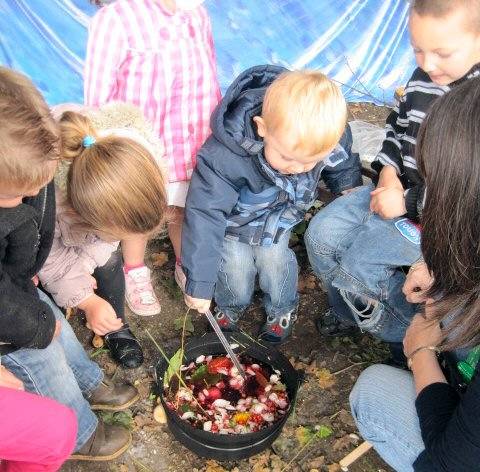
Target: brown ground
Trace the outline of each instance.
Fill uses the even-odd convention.
[[[152,318],[130,317],[130,325],[143,344],[146,360],[144,366],[131,372],[118,369],[110,360],[107,353],[91,347],[91,335],[78,317],[72,321],[77,333],[89,352],[108,373],[114,373],[117,379],[124,379],[136,385],[141,394],[141,401],[125,413],[107,416],[104,420],[128,423],[133,435],[133,443],[130,449],[116,461],[109,463],[69,462],[61,470],[67,472],[95,472],[100,471],[123,472],[176,472],[191,471],[220,472],[224,471],[249,472],[339,471],[338,461],[361,442],[349,411],[348,395],[359,373],[368,365],[388,357],[385,347],[367,335],[360,335],[355,338],[341,338],[323,339],[316,333],[314,321],[326,308],[326,297],[309,269],[300,235],[299,242],[292,243],[301,267],[300,282],[301,299],[298,319],[293,337],[280,349],[296,366],[306,371],[305,381],[300,390],[297,405],[282,433],[272,447],[263,453],[246,460],[221,464],[199,458],[177,442],[170,433],[166,425],[160,425],[153,420],[152,414],[156,401],[152,392],[154,366],[161,356],[147,335],[147,329],[165,350],[172,353],[178,345],[181,332],[175,326],[187,312],[181,296],[173,281],[174,257],[167,241],[154,241],[149,248],[149,263],[154,269],[154,277],[157,293],[162,303],[162,314]],[[389,109],[366,104],[350,104],[351,119],[359,119],[382,125]],[[371,451],[348,469],[353,472],[392,471],[378,457],[375,452]],[[247,333],[255,334],[263,320],[263,311],[257,299],[239,326]],[[314,439],[306,443],[315,426],[328,426],[333,433],[325,439]],[[197,315],[193,315],[194,335],[202,334],[206,328],[206,321]]]

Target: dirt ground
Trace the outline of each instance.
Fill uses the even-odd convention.
[[[299,315],[293,335],[280,349],[291,361],[295,367],[306,371],[305,380],[300,389],[296,406],[281,434],[271,448],[249,459],[236,462],[222,463],[199,458],[175,440],[166,426],[155,422],[152,411],[158,402],[152,390],[154,367],[161,356],[146,332],[151,334],[166,352],[173,353],[179,345],[183,319],[186,309],[180,292],[173,281],[174,257],[169,243],[164,240],[155,240],[149,245],[148,263],[152,267],[156,290],[162,304],[162,314],[151,318],[129,317],[130,325],[144,346],[145,364],[138,369],[127,371],[117,368],[104,350],[94,348],[91,343],[92,336],[79,316],[71,320],[79,337],[92,357],[109,373],[136,385],[141,395],[141,400],[127,412],[104,416],[105,421],[122,423],[132,430],[133,440],[131,448],[115,462],[105,463],[68,462],[61,470],[67,472],[181,472],[185,471],[200,472],[284,472],[288,471],[333,472],[340,471],[338,461],[362,442],[349,411],[348,395],[357,377],[365,367],[389,357],[385,346],[367,335],[359,333],[356,337],[322,339],[316,331],[314,321],[326,310],[326,296],[310,270],[299,230],[299,236],[292,243],[300,264],[300,298]],[[351,119],[360,119],[383,126],[388,109],[367,104],[350,104]],[[350,472],[390,472],[390,468],[371,450],[350,468]],[[257,333],[264,317],[258,298],[241,321],[240,328],[253,336]],[[192,336],[204,334],[207,326],[207,321],[195,313],[192,317],[194,331]],[[317,438],[316,431],[331,431],[326,438]]]

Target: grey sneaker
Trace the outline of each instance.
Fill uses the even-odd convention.
[[[291,334],[293,329],[293,325],[297,318],[297,310],[295,309],[285,314],[276,316],[272,315],[268,315],[265,323],[260,330],[259,339],[267,342],[271,344],[279,344],[284,342]]]

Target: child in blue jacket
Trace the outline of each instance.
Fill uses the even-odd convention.
[[[238,319],[251,302],[256,274],[263,293],[267,319],[261,331],[261,339],[274,343],[283,341],[291,332],[298,303],[297,285],[298,269],[295,255],[288,245],[291,229],[300,222],[316,198],[319,181],[322,176],[332,192],[338,194],[361,184],[361,171],[358,156],[350,154],[351,134],[349,128],[345,131],[347,111],[345,101],[338,87],[318,71],[288,71],[282,67],[266,65],[253,67],[240,75],[229,88],[211,118],[212,134],[200,150],[186,201],[186,214],[182,237],[182,263],[187,279],[185,300],[188,306],[202,313],[209,309],[211,298],[215,297],[217,321],[224,330],[235,330]]]

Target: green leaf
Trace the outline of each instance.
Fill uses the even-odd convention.
[[[90,355],[90,359],[93,359],[98,356],[104,353],[109,352],[109,349],[104,347],[100,347],[102,348],[98,348],[91,353]]]
[[[128,429],[132,429],[133,425],[133,420],[131,412],[128,410],[117,412],[99,412],[99,414],[102,418],[105,423],[111,425],[119,425],[124,427]]]
[[[148,400],[151,401],[155,401],[155,400],[157,396],[155,393],[151,392],[149,395]]]
[[[316,430],[316,436],[319,438],[324,439],[332,435],[333,431],[331,428],[325,425],[320,425],[315,428]]]
[[[197,383],[203,379],[208,373],[208,368],[206,364],[203,364],[198,367],[192,375],[191,378],[194,383]]]
[[[185,403],[180,406],[179,409],[182,414],[191,411],[193,411],[189,404]]]
[[[167,386],[174,375],[180,372],[180,368],[182,364],[183,360],[183,350],[179,349],[170,359],[168,368],[165,376],[164,377],[164,386]]]
[[[189,333],[194,333],[194,326],[192,321],[192,317],[190,315],[186,315],[185,326],[185,331]],[[185,317],[183,316],[176,318],[174,321],[174,329],[178,331],[182,331],[183,329],[184,321]]]
[[[315,431],[312,428],[308,427],[301,426],[296,429],[295,434],[296,437],[301,447],[310,442],[315,435]]]

